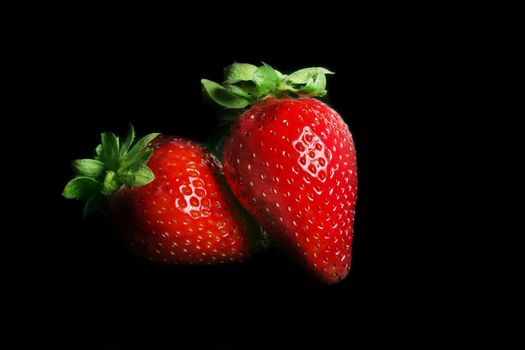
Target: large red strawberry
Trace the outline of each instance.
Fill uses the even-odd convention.
[[[257,220],[266,231],[291,252],[318,278],[328,283],[334,283],[345,278],[350,268],[357,185],[356,162],[354,143],[348,127],[338,113],[322,102],[309,96],[325,95],[325,74],[332,73],[322,68],[303,69],[286,77],[266,64],[260,67],[244,64],[235,64],[226,69],[226,83],[222,86],[203,79],[204,88],[215,101],[227,108],[248,108],[234,121],[223,147],[223,163],[226,179],[234,194],[247,211]]]
[[[154,261],[181,264],[204,264],[240,261],[247,257],[255,241],[253,235],[256,230],[225,186],[221,166],[212,154],[201,145],[185,139],[154,134],[147,135],[133,146],[134,132],[132,126],[128,137],[122,145],[113,133],[102,133],[102,143],[98,146],[96,159],[83,159],[72,162],[78,175],[65,186],[64,197],[86,200],[85,214],[106,203],[122,233],[138,253]]]

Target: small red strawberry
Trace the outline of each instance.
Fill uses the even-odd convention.
[[[223,146],[223,165],[227,182],[238,200],[266,231],[291,252],[319,279],[328,283],[336,283],[347,275],[350,270],[357,185],[356,158],[353,140],[348,127],[338,113],[327,105],[308,96],[325,95],[325,74],[332,73],[323,68],[308,68],[285,76],[266,65],[260,67],[244,64],[235,64],[226,69],[226,83],[222,86],[203,79],[204,88],[215,101],[227,108],[242,108],[254,103],[238,117],[233,124]],[[296,94],[299,98],[289,98],[288,93]]]
[[[122,145],[113,133],[102,133],[102,143],[98,146],[96,159],[85,159],[74,161],[73,166],[78,176],[66,185],[64,192],[65,198],[78,198],[86,201],[85,214],[88,214],[102,204],[107,203],[123,235],[140,254],[153,261],[180,264],[203,264],[220,263],[245,260],[252,248],[254,227],[230,194],[224,182],[221,165],[207,149],[199,144],[185,139],[150,133],[132,146],[134,134],[132,126],[128,137]]]

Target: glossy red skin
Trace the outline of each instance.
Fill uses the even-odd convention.
[[[337,113],[324,103],[312,98],[290,99],[278,99],[270,98],[257,103],[237,118],[224,145],[223,154],[223,163],[226,180],[234,194],[247,211],[258,221],[265,230],[298,258],[317,278],[328,283],[335,283],[346,277],[350,268],[357,184],[355,147],[348,127]]]
[[[213,155],[201,145],[186,139],[163,136],[159,136],[150,143],[155,151],[147,164],[156,176],[154,181],[141,187],[121,189],[111,200],[112,211],[123,234],[137,252],[153,261],[180,264],[207,264],[240,261],[247,257],[250,251],[248,237],[252,228],[240,211],[241,209],[226,188],[221,166]]]

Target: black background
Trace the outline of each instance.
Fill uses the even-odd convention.
[[[84,347],[145,347],[274,348],[299,344],[327,346],[357,341],[432,344],[459,336],[468,340],[491,335],[477,333],[487,314],[505,308],[499,303],[487,303],[492,291],[503,287],[503,272],[495,268],[494,257],[506,248],[496,242],[508,240],[516,231],[521,218],[523,188],[512,185],[520,177],[514,164],[518,135],[501,108],[486,119],[481,115],[491,114],[496,100],[482,93],[491,75],[480,60],[491,31],[462,22],[464,18],[431,19],[427,11],[416,18],[395,17],[386,9],[365,14],[333,7],[297,12],[297,8],[230,11],[206,7],[200,11],[153,7],[41,8],[31,12],[24,54],[28,99],[20,106],[25,112],[12,120],[10,163],[24,186],[6,186],[10,198],[9,220],[17,224],[3,233],[9,239],[2,249],[8,265],[4,317],[9,320],[6,335],[13,345]],[[81,220],[81,204],[63,199],[60,191],[71,176],[69,160],[89,156],[103,130],[124,133],[130,121],[141,134],[158,131],[204,141],[217,124],[213,109],[203,103],[199,79],[221,80],[223,67],[235,61],[257,63],[264,61],[285,72],[308,66],[325,66],[337,74],[328,78],[329,102],[350,125],[358,151],[359,188],[352,272],[344,282],[331,287],[313,281],[291,262],[274,252],[257,256],[242,265],[199,268],[170,268],[148,265],[130,258],[102,219]],[[511,253],[503,261],[505,267],[514,263]]]

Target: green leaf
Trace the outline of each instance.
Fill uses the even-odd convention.
[[[131,147],[130,151],[126,154],[126,159],[129,159],[135,157],[138,153],[142,151],[147,147],[148,147],[150,142],[154,140],[156,137],[160,135],[160,133],[151,133],[147,135],[138,140],[136,144]]]
[[[227,88],[230,92],[236,95],[247,99],[251,99],[251,95],[250,94],[249,89],[236,85],[228,85]]]
[[[119,174],[122,172],[126,171],[129,169],[136,168],[140,166],[145,165],[150,158],[153,153],[153,150],[151,149],[146,148],[137,153],[129,155],[123,162],[119,170]]]
[[[97,181],[89,177],[81,176],[73,179],[67,183],[64,189],[63,194],[64,197],[70,199],[79,199],[86,200],[96,194],[100,190],[101,186]]]
[[[96,158],[98,159],[100,158],[102,151],[102,145],[100,144],[95,148]]]
[[[102,176],[105,170],[105,165],[101,161],[93,159],[81,159],[72,161],[72,166],[75,174],[88,177],[95,178]]]
[[[66,185],[63,192],[64,197],[71,199],[80,199],[85,202],[84,213],[84,218],[94,212],[107,209],[107,198],[117,192],[125,185],[130,187],[141,186],[154,180],[154,174],[146,165],[154,151],[150,145],[151,141],[157,137],[160,133],[152,133],[145,136],[134,143],[135,131],[131,124],[127,135],[120,146],[119,137],[112,133],[106,132],[101,134],[101,144],[97,145],[95,159],[81,159],[73,161],[72,165],[77,176]]]
[[[126,138],[123,144],[121,145],[120,150],[120,157],[124,157],[123,156],[129,149],[135,138],[135,133],[133,125],[130,122],[129,126],[129,130]]]
[[[282,81],[287,77],[287,76],[283,74],[279,71],[275,69],[274,70],[278,76],[281,82]]]
[[[108,169],[114,171],[118,169],[119,163],[119,146],[118,139],[115,134],[109,132],[105,132],[101,134],[101,141],[102,147],[100,156],[100,160],[105,164]]]
[[[307,68],[299,70],[289,75],[279,87],[279,90],[286,91],[290,91],[301,96],[324,96],[326,93],[326,74],[334,74],[333,72],[321,67],[314,67],[312,68]]]
[[[206,79],[202,79],[201,82],[204,89],[209,96],[213,100],[220,105],[226,108],[233,109],[241,109],[249,105],[250,101],[243,97],[237,95],[229,91],[225,88],[219,84],[212,81]]]
[[[109,171],[106,175],[104,179],[102,190],[101,192],[106,195],[110,195],[116,192],[117,192],[120,187],[116,174],[114,171]]]
[[[309,79],[306,85],[302,88],[300,90],[299,94],[303,95],[304,96],[313,96],[311,95],[323,96],[327,93],[326,88],[326,78],[324,74],[321,74],[316,77],[316,79]]]
[[[327,93],[326,88],[326,74],[335,74],[328,69],[321,67],[314,67],[301,69],[289,75],[283,74],[269,65],[265,63],[258,67],[251,64],[243,63],[235,63],[225,68],[225,80],[222,85],[205,79],[200,80],[204,89],[211,99],[221,106],[232,110],[245,108],[255,102],[263,99],[269,96],[273,96],[279,98],[286,96],[290,92],[295,95],[312,97],[315,96],[323,96]]]
[[[263,96],[269,93],[274,91],[280,84],[281,80],[277,72],[270,66],[266,64],[264,64],[258,68],[253,75],[253,80],[257,87],[257,91],[259,96]]]
[[[315,80],[318,75],[334,74],[334,73],[325,68],[321,67],[313,67],[311,68],[305,68],[294,72],[287,77],[285,81],[286,84],[295,85],[306,85],[310,78]]]
[[[128,187],[132,187],[141,186],[149,183],[155,179],[154,175],[150,168],[145,165],[142,165],[137,167],[128,169],[119,174],[119,180],[123,183]]]
[[[225,83],[229,84],[233,84],[242,81],[251,81],[254,74],[257,69],[255,65],[243,63],[235,63],[225,68]]]

